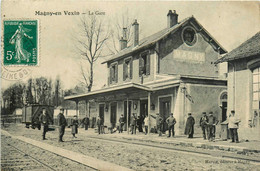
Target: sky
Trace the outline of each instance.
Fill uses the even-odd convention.
[[[115,18],[119,17],[127,10],[130,16],[138,20],[141,33],[140,38],[148,36],[161,30],[167,27],[167,14],[169,10],[175,10],[179,15],[179,21],[185,18],[193,15],[204,28],[229,52],[251,37],[260,30],[260,9],[259,2],[211,1],[206,2],[196,1],[185,2],[175,1],[171,2],[167,1],[145,1],[141,2],[129,1],[125,2],[119,1],[76,1],[60,0],[46,1],[40,0],[36,1],[34,0],[20,1],[16,0],[14,1],[2,1],[1,20],[26,18],[29,19],[38,19],[40,24],[39,41],[40,45],[39,65],[34,67],[25,66],[30,69],[30,74],[21,81],[25,81],[30,78],[36,78],[42,76],[54,79],[59,76],[62,82],[63,88],[67,89],[72,88],[78,83],[81,78],[80,71],[80,60],[76,51],[74,38],[77,33],[79,19],[83,12],[94,11],[104,12],[106,14],[98,17],[110,24],[115,23]],[[96,61],[94,71],[94,81],[93,90],[101,88],[107,81],[107,70],[105,65],[100,63],[107,58],[102,58]],[[43,16],[35,15],[35,11],[48,12],[62,12],[61,16]],[[1,80],[2,89],[4,89],[17,81]],[[81,15],[68,16],[64,15],[63,11],[79,12]],[[18,68],[7,67],[8,70],[14,70]]]

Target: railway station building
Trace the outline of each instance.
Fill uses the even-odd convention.
[[[227,116],[226,110],[227,102],[227,79],[219,77],[219,67],[213,63],[218,60],[221,54],[225,54],[226,50],[213,37],[193,16],[187,18],[178,22],[178,14],[174,11],[170,10],[167,15],[167,21],[166,28],[139,41],[139,25],[137,21],[133,22],[134,40],[133,45],[127,47],[126,34],[124,31],[120,43],[121,51],[102,63],[107,65],[107,86],[99,90],[92,91],[84,94],[69,96],[65,97],[65,100],[72,100],[77,104],[81,101],[85,101],[87,105],[91,102],[96,104],[96,109],[91,114],[91,116],[100,116],[104,121],[104,126],[115,127],[118,123],[119,117],[123,114],[128,124],[132,113],[143,117],[147,115],[150,119],[149,130],[152,131],[155,126],[155,120],[151,115],[155,116],[158,112],[165,120],[172,112],[176,119],[175,132],[176,135],[184,135],[185,123],[188,113],[191,112],[195,119],[195,133],[201,134],[201,129],[199,125],[199,120],[203,112],[213,112],[220,122],[226,120]]]
[[[233,50],[222,58],[216,61],[216,63],[228,62],[228,107],[228,111],[235,109],[236,114],[240,117],[241,121],[240,126],[238,130],[239,136],[243,139],[256,140],[260,140],[260,132],[259,134],[260,126],[260,114],[259,116],[260,108],[260,31],[252,37]]]

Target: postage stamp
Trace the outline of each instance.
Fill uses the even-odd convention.
[[[3,27],[4,34],[3,47],[4,45],[3,65],[8,66],[14,65],[18,65],[22,66],[27,65],[33,66],[37,65],[39,61],[38,56],[38,20],[8,20],[4,21],[4,29]]]

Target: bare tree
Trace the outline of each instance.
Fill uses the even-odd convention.
[[[81,63],[81,70],[81,74],[83,78],[83,81],[87,87],[88,91],[91,91],[93,84],[94,67],[94,63],[96,62],[99,57],[104,56],[103,51],[104,46],[110,35],[110,33],[108,27],[106,29],[106,26],[103,21],[98,18],[97,16],[93,15],[87,15],[89,16],[84,15],[80,20],[79,27],[80,31],[79,31],[75,41],[76,41],[76,47],[77,51],[80,55],[81,59],[84,59],[87,63],[87,67],[82,66],[85,63]]]
[[[130,45],[132,40],[133,34],[131,30],[132,26],[133,19],[130,15],[127,9],[122,15],[116,15],[118,16],[113,18],[114,20],[112,27],[110,43],[110,45],[108,45],[108,48],[112,54],[115,54],[119,52],[120,50],[119,42],[122,38],[125,33],[125,35],[124,39],[125,39],[128,45]]]
[[[111,25],[112,26],[111,30],[111,36],[108,47],[109,51],[113,54],[115,54],[119,52],[120,50],[120,46],[119,42],[122,38],[125,40],[126,40],[128,46],[131,46],[133,43],[133,29],[132,25],[137,15],[132,13],[131,14],[127,8],[126,10],[119,14],[118,13],[116,17],[113,17],[113,21]],[[139,32],[140,34],[140,31]]]

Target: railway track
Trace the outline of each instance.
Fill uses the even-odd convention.
[[[2,151],[1,158],[1,169],[4,170],[56,170],[49,165],[44,163],[38,159],[12,145],[8,143],[2,143],[2,147],[0,147],[6,149]]]
[[[178,152],[179,153],[185,153],[191,155],[196,155],[201,157],[205,157],[218,159],[225,160],[236,160],[237,162],[251,164],[260,165],[260,159],[258,158],[253,158],[246,156],[241,155],[227,152],[223,152],[203,151],[199,151],[193,150],[189,148],[177,147],[172,146],[160,145],[150,143],[146,143],[138,141],[121,140],[119,139],[99,137],[91,137],[91,136],[87,138],[89,138],[101,141],[104,141],[116,143],[124,143],[124,144],[140,146],[148,148],[154,148],[162,150]]]
[[[64,159],[65,158],[49,151],[45,151],[37,147],[18,140],[14,139],[9,136],[1,135],[1,171],[20,170],[26,170],[30,171],[32,170],[43,171],[50,170],[48,171],[63,170],[98,170],[86,165],[76,162],[73,160],[68,158]]]

